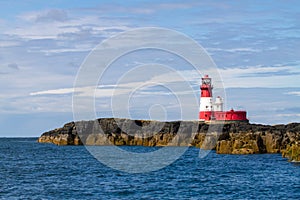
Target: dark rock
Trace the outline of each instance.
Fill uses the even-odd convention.
[[[92,121],[83,121],[67,123],[61,128],[55,129],[44,133],[39,137],[38,142],[43,143],[53,143],[59,145],[133,145],[156,146],[193,146],[205,149],[216,149],[216,153],[231,154],[245,154],[268,153],[282,153],[284,157],[288,157],[292,160],[299,160],[300,128],[300,123],[293,123],[285,125],[276,125],[274,126],[239,122],[220,124],[207,124],[196,121],[184,121],[164,122],[144,120],[116,119],[112,118],[103,118]]]

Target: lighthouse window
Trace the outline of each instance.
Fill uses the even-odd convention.
[[[208,106],[205,107],[208,108]]]

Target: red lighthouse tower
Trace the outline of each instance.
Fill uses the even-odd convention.
[[[213,111],[212,95],[212,91],[213,87],[211,83],[211,77],[210,79],[208,75],[205,75],[203,79],[202,77],[202,83],[200,87],[201,90],[200,105],[199,119],[204,121],[208,121],[211,120]]]
[[[213,103],[213,97],[212,93],[213,87],[211,82],[211,78],[207,75],[206,75],[202,78],[202,82],[200,87],[201,91],[200,102],[199,121],[209,122],[214,121],[225,121],[230,122],[241,121],[248,122],[248,120],[246,116],[247,115],[246,111],[236,111],[232,109],[229,111],[223,111],[223,103],[222,98],[218,96],[215,101],[215,103]]]

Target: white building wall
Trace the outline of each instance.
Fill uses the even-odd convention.
[[[213,107],[214,107],[214,111],[223,111],[223,101],[221,97],[217,97],[215,103]]]

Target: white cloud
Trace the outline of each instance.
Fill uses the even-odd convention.
[[[122,13],[139,15],[140,14],[145,15],[149,15],[161,12],[164,12],[172,10],[179,10],[191,8],[196,6],[200,6],[199,2],[193,2],[185,2],[183,3],[179,2],[159,3],[148,3],[150,2],[141,3],[137,6],[127,6],[111,3],[113,4],[102,5],[102,4],[97,7],[82,8],[82,10],[88,10],[92,12],[101,13],[99,14],[114,13]]]
[[[199,6],[199,2],[183,2],[185,3],[177,2],[173,2],[169,3],[162,3],[155,5],[153,5],[153,9],[157,11],[158,9],[165,10],[171,10],[180,9],[184,9],[193,8],[191,7]]]
[[[31,92],[30,94],[31,96],[46,95],[56,95],[71,94],[75,92],[78,93],[79,96],[83,96],[90,97],[90,96],[98,98],[110,97],[114,95],[118,95],[127,94],[132,92],[136,90],[141,92],[141,94],[150,95],[161,94],[161,92],[153,91],[154,92],[146,91],[150,87],[163,82],[159,81],[150,80],[150,81],[141,82],[137,81],[139,82],[124,83],[116,85],[102,85],[99,87],[95,88],[95,86],[86,87],[74,88],[63,88],[59,89],[47,90],[35,92]],[[165,84],[175,82],[178,80],[174,79],[164,83]],[[140,91],[140,86],[142,86]]]
[[[45,10],[30,12],[24,13],[18,16],[19,19],[24,20],[30,22],[41,22],[60,21],[60,22],[68,20],[68,14],[65,10],[59,9],[47,9],[49,10]]]
[[[56,96],[55,98],[51,98],[44,96],[33,96],[35,97],[27,96],[21,96],[17,97],[13,97],[8,100],[10,101],[0,100],[1,104],[0,107],[1,113],[10,114],[23,114],[43,112],[53,113],[54,112],[58,113],[65,112],[72,112],[72,104],[69,102],[73,102],[72,101],[71,97],[60,97]]]
[[[0,44],[0,48],[11,47],[17,46],[20,45],[20,42],[16,41],[13,41],[1,40]]]
[[[68,33],[75,33],[79,32],[81,27],[87,26],[93,28],[92,34],[109,36],[106,31],[114,29],[124,30],[128,29],[127,23],[115,20],[107,19],[102,19],[95,15],[78,16],[68,16],[64,10],[45,10],[43,11],[29,12],[21,14],[18,18],[19,18],[19,23],[18,27],[12,26],[13,27],[8,26],[4,32],[4,34],[16,36],[20,38],[27,39],[57,39],[59,35],[62,35]]]
[[[181,82],[188,82],[191,86],[200,84],[200,74],[194,70],[185,70],[181,71],[164,73],[163,74],[154,76],[150,79],[145,80],[141,77],[136,81],[130,78],[131,82],[123,82],[116,85],[102,85],[95,89],[95,86],[85,87],[75,89],[73,88],[65,88],[33,92],[29,95],[54,95],[69,94],[75,91],[81,94],[80,96],[95,96],[99,98],[102,97],[109,97],[113,95],[121,95],[137,89],[140,86],[142,86],[141,94],[163,94],[159,91],[149,91],[148,88],[157,85],[167,85],[171,83],[180,85]],[[300,70],[287,66],[272,67],[258,66],[250,66],[247,68],[233,68],[219,69],[219,73],[222,78],[225,88],[236,87],[246,88],[257,87],[268,87],[272,88],[285,87],[291,87],[293,86],[298,87],[299,84],[292,85],[292,83],[296,83],[300,81],[299,79],[293,79],[287,77],[292,76],[296,76],[300,78],[300,75],[287,75],[283,76],[279,75],[273,75],[269,77],[258,76],[252,75],[259,73],[274,73],[282,71],[299,72]],[[288,92],[287,94],[300,96],[300,92]],[[213,82],[215,88],[219,88],[223,86],[218,84],[220,83]],[[180,91],[180,87],[175,87],[183,94],[189,91]],[[144,76],[141,73],[140,76]],[[212,80],[216,82],[216,79]]]
[[[26,52],[33,53],[43,53],[48,56],[54,54],[66,53],[77,52],[87,52],[91,51],[93,47],[92,46],[84,48],[80,48],[76,47],[76,44],[74,48],[66,48],[50,49],[45,49],[41,50],[33,49],[34,50],[30,49]]]
[[[237,67],[233,67],[224,69],[220,69],[220,71],[229,73],[234,76],[243,76],[243,77],[255,74],[264,73],[271,73],[283,71],[296,72],[300,72],[300,69],[294,68],[296,67],[286,66],[268,66],[259,65],[255,66],[251,66]]]
[[[288,92],[285,94],[292,95],[300,96],[300,91],[291,91],[293,92]]]
[[[187,97],[194,94],[192,87],[188,90],[184,87],[182,83],[187,81],[174,73],[176,72],[171,72],[169,73],[164,73],[158,76],[151,77],[150,79],[141,80],[129,82],[123,82],[116,85],[100,85],[96,88],[93,86],[73,88],[65,88],[46,90],[39,91],[35,92],[31,92],[29,95],[38,99],[39,97],[51,100],[55,102],[57,98],[58,99],[69,99],[70,101],[70,96],[75,92],[77,97],[83,97],[87,98],[91,97],[97,100],[109,101],[110,99],[114,99],[114,101],[122,101],[127,100],[131,98],[139,98],[139,102],[135,102],[134,108],[135,106],[142,105],[146,102],[150,103],[149,101],[153,100],[153,98],[157,100],[156,96],[160,96],[159,101],[163,103],[164,102],[173,95],[174,96],[180,95],[182,97]],[[61,104],[56,107],[54,105],[49,108],[50,106],[46,101],[38,103],[40,111],[51,110],[51,112],[60,112],[61,108]],[[109,111],[110,107],[108,107],[105,103],[101,103],[100,107],[105,110]],[[156,86],[161,86],[162,91],[157,90]],[[81,110],[87,110],[83,105]],[[120,107],[119,110],[125,109],[124,107]],[[170,107],[174,107],[174,101]],[[167,90],[171,87],[171,91]],[[36,108],[35,110],[37,113],[38,111]],[[163,98],[164,95],[166,99]],[[171,103],[169,100],[167,102]],[[71,106],[71,101],[69,103]]]
[[[275,116],[282,117],[300,117],[300,113],[294,113],[290,114],[278,114]]]
[[[227,88],[234,87],[266,87],[271,88],[294,87],[298,87],[300,84],[300,69],[296,66],[275,66],[269,67],[263,66],[257,65],[259,66],[237,67],[228,68],[222,69],[218,69],[222,77],[224,82],[224,86]],[[267,76],[262,76],[259,74],[270,74]],[[281,75],[282,72],[287,72],[290,74],[285,74]]]
[[[231,53],[246,52],[251,52],[251,53],[253,52],[258,53],[256,52],[260,52],[263,50],[257,49],[246,47],[242,47],[240,48],[233,48],[229,49],[221,48],[207,48],[205,49],[209,52],[213,51],[212,52],[216,51],[227,52]]]
[[[36,22],[40,22],[55,21],[64,21],[68,20],[68,15],[66,11],[65,10],[55,9],[50,9],[45,12],[41,13],[38,15],[37,15],[35,20]]]
[[[121,86],[119,86],[119,89],[101,87],[101,89],[97,88],[94,87],[96,86],[90,86],[90,87],[70,88],[65,88],[49,90],[34,92],[30,93],[31,96],[50,95],[56,95],[73,94],[74,92],[78,93],[78,96],[87,97],[94,97],[99,98],[110,97],[113,95],[118,95],[126,93],[130,90],[127,88],[120,89]]]
[[[74,92],[74,88],[63,88],[61,89],[47,90],[43,91],[35,92],[30,93],[31,96],[42,95],[54,95],[69,94]]]

